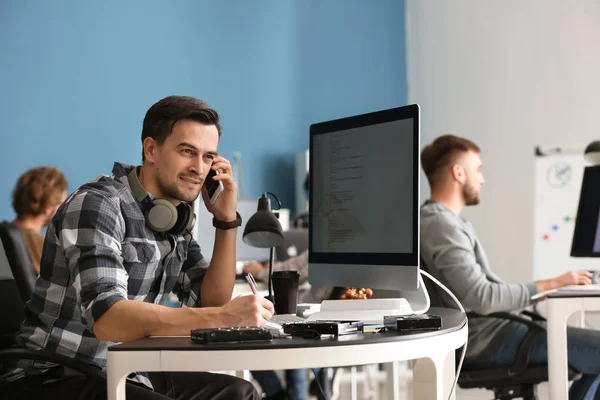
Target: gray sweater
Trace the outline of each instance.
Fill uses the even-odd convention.
[[[508,284],[492,272],[486,255],[472,225],[440,203],[429,200],[421,206],[421,225],[420,240],[421,256],[423,263],[422,268],[431,274],[453,292],[466,310],[482,314],[517,311],[532,304],[531,296],[538,292],[534,283],[522,284]],[[484,364],[496,353],[503,341],[515,326],[514,322],[493,318],[478,318],[469,320],[469,340],[467,348],[466,363],[477,364]],[[431,293],[432,297],[437,298],[445,307],[458,308],[452,299],[444,292],[436,286],[436,293]]]

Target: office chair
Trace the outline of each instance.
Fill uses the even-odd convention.
[[[458,383],[461,388],[484,388],[494,392],[494,400],[509,400],[520,398],[527,400],[537,400],[537,384],[548,381],[548,364],[529,365],[530,355],[538,335],[546,334],[546,328],[538,322],[544,320],[541,316],[524,310],[521,315],[515,315],[507,312],[493,313],[485,316],[472,313],[467,314],[469,320],[476,318],[497,318],[515,321],[527,325],[529,330],[517,352],[514,364],[508,367],[502,367],[483,369],[479,367],[470,370],[466,365],[461,372]],[[578,380],[582,375],[577,371],[569,366],[568,373],[568,380]]]
[[[477,388],[483,388],[494,392],[494,400],[510,400],[520,398],[527,400],[537,400],[537,384],[548,381],[548,364],[529,365],[530,354],[538,336],[546,333],[546,327],[538,323],[546,320],[537,314],[527,311],[522,311],[521,315],[517,315],[506,312],[493,313],[488,315],[481,315],[471,312],[467,313],[468,319],[483,318],[497,318],[509,320],[525,324],[529,330],[517,352],[514,364],[508,367],[485,368],[479,365],[470,367],[464,364],[459,376],[458,384],[462,389]],[[439,289],[428,279],[424,279],[425,285],[429,293],[432,307],[445,307],[444,303],[441,298]],[[580,378],[581,374],[569,366],[568,374],[569,380],[575,380]],[[462,348],[457,350],[456,361],[460,359]],[[423,260],[421,258],[421,268],[428,272]]]
[[[4,221],[0,223],[0,238],[16,284],[23,303],[27,302],[30,298],[34,288],[37,277],[33,269],[26,245],[20,230],[9,222]]]
[[[79,399],[93,399],[105,389],[106,381],[98,378],[105,378],[103,371],[97,367],[83,363],[61,355],[43,350],[32,350],[17,346],[16,335],[24,318],[24,302],[19,293],[18,286],[3,247],[0,243],[0,319],[2,323],[0,327],[0,377],[6,368],[13,367],[21,360],[28,360],[49,362],[70,368],[81,373],[90,379],[95,380],[96,385],[90,385],[90,389],[82,391]],[[4,382],[0,381],[0,392]]]
[[[10,267],[3,248],[0,242],[0,320],[3,322],[0,325],[0,349],[7,348],[15,343],[15,332],[17,332],[21,323],[24,319],[24,315],[23,308],[24,304],[18,290]]]

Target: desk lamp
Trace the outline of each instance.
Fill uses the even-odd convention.
[[[257,212],[247,221],[243,235],[243,242],[250,246],[260,248],[270,248],[270,258],[268,280],[268,299],[273,302],[271,278],[274,259],[274,248],[282,244],[284,240],[282,227],[276,216],[272,213],[270,201],[268,197],[269,194],[277,200],[278,206],[277,210],[281,208],[281,204],[278,198],[273,193],[267,192],[261,196],[258,202]]]
[[[584,152],[584,160],[593,165],[600,165],[600,141],[594,141],[589,144],[586,148]]]

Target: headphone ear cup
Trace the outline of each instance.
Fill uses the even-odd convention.
[[[147,221],[149,225],[154,231],[161,232],[165,232],[170,230],[176,225],[178,218],[178,213],[177,209],[170,201],[163,199],[154,199],[152,208],[147,212]]]
[[[177,235],[182,233],[187,230],[191,230],[191,227],[195,221],[195,216],[193,212],[193,208],[189,204],[182,202],[177,208],[178,215],[176,223],[170,231],[170,233]]]
[[[186,205],[189,211],[189,216],[188,216],[186,225],[184,229],[188,231],[189,232],[191,232],[196,222],[196,215],[195,215],[193,206],[190,205],[186,203]]]

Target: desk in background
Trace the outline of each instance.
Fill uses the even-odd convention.
[[[454,351],[466,343],[468,334],[465,316],[459,310],[431,308],[430,312],[443,317],[443,328],[438,331],[405,335],[400,335],[394,332],[360,334],[314,340],[299,338],[278,338],[270,342],[238,343],[203,345],[193,344],[188,337],[143,339],[113,346],[108,349],[107,360],[107,387],[109,400],[125,400],[125,381],[128,374],[134,371],[170,371],[271,370],[358,365],[420,359],[426,358],[432,360],[416,366],[413,372],[413,399],[446,399],[455,376]],[[388,385],[394,399],[398,398],[398,377],[389,377]]]
[[[560,291],[548,296],[547,328],[548,342],[548,378],[550,399],[563,400],[568,398],[568,390],[569,386],[568,379],[567,338],[566,330],[569,317],[576,312],[595,311],[600,311],[600,293],[582,292],[576,295],[571,294],[567,295],[561,294]],[[582,316],[579,319],[582,324],[584,320]]]

